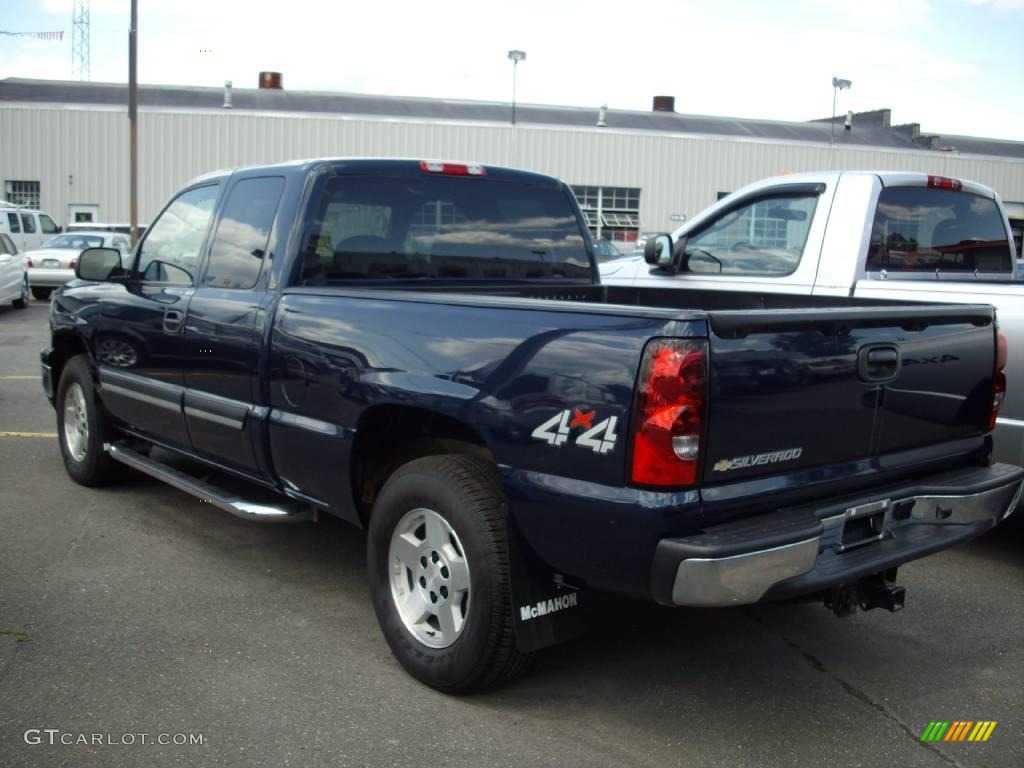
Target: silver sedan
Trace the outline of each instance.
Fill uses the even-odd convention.
[[[120,250],[123,264],[130,250],[130,244],[127,236],[114,232],[93,231],[95,232],[75,232],[58,235],[50,239],[39,249],[28,251],[25,255],[28,260],[28,280],[34,297],[40,300],[46,300],[53,290],[74,279],[77,258],[84,249],[95,247],[108,247]]]

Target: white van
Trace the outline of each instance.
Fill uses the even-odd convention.
[[[37,209],[33,209],[0,201],[0,233],[8,234],[20,251],[32,250],[39,247],[53,236],[62,231],[48,214]]]

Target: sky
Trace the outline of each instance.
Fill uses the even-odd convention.
[[[802,121],[831,115],[833,75],[852,80],[852,88],[839,93],[837,112],[891,108],[893,124],[918,122],[926,132],[1024,140],[1024,0],[620,0],[490,0],[375,0],[289,0],[285,4],[245,0],[139,0],[139,82],[215,86],[256,87],[259,70],[282,71],[284,88],[509,102],[514,72],[506,52],[516,48],[528,53],[516,72],[518,103],[649,110],[654,94],[674,95],[678,113]],[[62,42],[0,35],[0,77],[71,79],[72,0],[0,0],[0,31],[65,31]],[[128,0],[91,0],[91,80],[127,82]]]

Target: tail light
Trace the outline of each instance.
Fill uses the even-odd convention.
[[[482,165],[476,164],[452,163],[428,161],[420,161],[420,167],[422,172],[437,173],[446,175],[467,176],[482,176],[486,175],[485,169]]]
[[[638,389],[632,417],[632,482],[641,485],[683,487],[695,484],[701,451],[707,387],[707,342],[698,340],[666,340],[653,340],[646,347],[638,381]]]
[[[997,332],[997,350],[995,372],[993,380],[993,399],[988,428],[990,432],[995,428],[998,412],[1005,399],[1007,384],[1005,369],[1008,358],[1008,347],[1007,340],[1002,332]]]
[[[945,177],[929,175],[928,177],[927,186],[931,188],[944,189],[958,191],[962,189],[962,184],[959,180]]]
[[[69,269],[74,270],[76,269],[77,264],[76,260],[71,260],[69,267]]]
[[[31,258],[26,257],[26,267],[29,268],[33,268],[34,266]]]

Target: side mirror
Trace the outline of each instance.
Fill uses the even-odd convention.
[[[686,270],[685,259],[685,250],[687,239],[685,235],[675,244],[669,234],[657,234],[649,237],[644,248],[644,258],[647,263],[672,274]]]
[[[671,264],[672,246],[672,239],[670,235],[666,234],[656,234],[648,237],[644,247],[644,256],[645,262],[653,266],[666,267]]]
[[[83,250],[78,257],[75,273],[77,278],[93,281],[108,281],[121,270],[122,264],[120,252],[114,248],[94,247]]]

